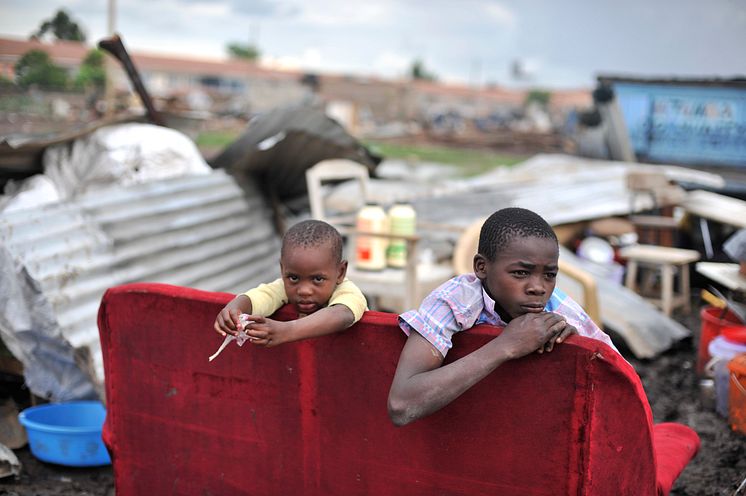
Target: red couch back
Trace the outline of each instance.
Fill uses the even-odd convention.
[[[626,362],[601,342],[575,336],[549,354],[534,355],[505,364],[440,412],[398,429],[388,419],[386,408],[388,390],[405,338],[392,314],[369,312],[353,328],[338,334],[269,349],[231,344],[214,362],[207,361],[223,340],[211,329],[215,316],[232,295],[158,284],[132,284],[109,289],[102,300],[99,321],[106,376],[107,414],[103,437],[112,454],[117,496],[150,494],[344,495],[465,495],[656,494],[656,472],[650,411],[637,375]],[[450,361],[486,343],[498,331],[485,326],[457,335]],[[281,310],[276,318],[287,319],[290,313]]]

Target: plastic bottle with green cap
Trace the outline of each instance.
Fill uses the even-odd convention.
[[[393,235],[399,234],[400,235],[413,236],[416,232],[416,213],[414,209],[410,204],[402,203],[397,203],[390,208],[388,213],[389,223],[389,233]],[[407,243],[405,239],[401,238],[392,238],[389,243],[387,254],[387,266],[395,268],[405,268],[407,261]]]

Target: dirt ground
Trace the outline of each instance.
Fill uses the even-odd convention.
[[[671,493],[675,496],[732,496],[746,476],[746,436],[732,431],[725,420],[713,410],[706,408],[700,400],[698,380],[694,371],[699,328],[699,320],[697,314],[680,320],[694,331],[693,338],[682,341],[675,348],[652,360],[643,361],[630,359],[642,380],[652,408],[655,422],[678,422],[690,426],[699,434],[702,443],[700,451],[679,477]],[[0,480],[0,496],[66,496],[71,495],[114,496],[114,481],[111,467],[85,468],[68,468],[40,462],[31,455],[26,447],[15,451],[24,467],[19,479],[9,478]]]

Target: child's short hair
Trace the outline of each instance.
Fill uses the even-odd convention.
[[[490,261],[494,261],[499,251],[503,249],[516,238],[534,237],[552,239],[557,243],[557,237],[551,226],[540,216],[534,212],[523,208],[509,207],[494,212],[484,223],[481,229],[478,246],[478,253]]]
[[[339,232],[332,226],[325,222],[317,220],[306,220],[298,223],[289,228],[283,238],[281,253],[281,257],[287,247],[314,247],[330,243],[332,249],[332,253],[337,262],[342,262],[343,240]]]

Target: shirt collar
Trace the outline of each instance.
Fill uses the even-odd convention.
[[[504,325],[507,323],[505,321],[495,309],[496,304],[492,297],[488,294],[483,285],[482,286],[480,281],[482,291],[482,295],[484,307],[484,311],[497,322]]]

